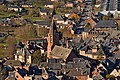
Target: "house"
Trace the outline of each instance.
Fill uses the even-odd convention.
[[[14,54],[15,58],[15,60],[19,60],[21,62],[25,62],[26,64],[30,64],[31,62],[31,55],[29,51],[27,50],[29,49],[23,48],[21,49],[17,49],[16,53]]]
[[[66,63],[65,67],[61,69],[62,73],[66,76],[61,77],[63,78],[61,79],[70,80],[68,79],[73,80],[85,80],[89,79],[90,71],[91,66],[90,65],[88,61],[81,58],[73,58],[73,61]]]
[[[91,18],[89,18],[85,21],[90,24],[93,29],[95,27],[97,23]]]
[[[77,69],[65,69],[63,73],[64,73],[65,76],[62,77],[62,79],[67,80],[86,80],[90,77],[86,74],[83,74],[88,72],[84,71],[86,72],[82,72],[85,70]]]
[[[98,73],[99,74],[97,74],[93,76],[92,77],[93,80],[101,80],[105,79],[103,76]]]
[[[31,49],[34,50],[30,47],[33,47],[35,45],[37,47],[34,47],[42,52],[40,53],[45,53],[46,50],[47,52],[47,39],[41,38],[36,38],[32,39],[29,39],[28,42],[29,43],[28,46],[31,53]],[[31,44],[36,43],[33,45]]]
[[[49,30],[51,25],[51,22],[46,20],[47,21],[43,20],[45,21],[36,21],[32,24],[38,27],[36,29],[37,33],[38,36],[44,36],[42,35],[40,34],[42,33],[39,31],[44,30],[47,31],[44,33],[47,35],[43,35],[46,36],[48,35],[46,33],[48,33]]]
[[[1,4],[3,4],[4,0],[1,0],[0,3]]]
[[[83,12],[85,7],[85,4],[81,3],[78,5],[79,10]],[[82,1],[83,0],[81,0],[81,1]]]
[[[70,7],[70,8],[74,7],[74,6],[73,2],[67,2],[66,5],[66,7]]]
[[[24,78],[16,71],[10,71],[8,77],[4,80],[17,80],[15,79],[20,80],[24,80]]]
[[[43,6],[46,8],[48,8],[53,9],[54,7],[53,3],[52,2],[48,2]]]
[[[68,24],[60,24],[56,25],[58,27],[56,28],[63,29],[65,28],[68,27]]]
[[[61,15],[54,15],[53,17],[56,22],[57,25],[62,24],[64,24],[64,20]]]
[[[51,24],[50,21],[36,21],[32,24],[38,26],[38,30],[41,26],[42,27],[49,29],[50,29]]]
[[[102,3],[101,1],[99,12],[102,14],[107,15],[109,12],[113,14],[114,16],[116,12],[119,14],[120,14],[120,10],[119,5],[120,7],[119,2],[106,0],[102,0]],[[104,3],[105,3],[105,4],[104,5]],[[108,5],[109,5],[109,6],[108,7]],[[119,6],[116,6],[117,5]]]
[[[80,16],[75,13],[71,14],[68,16],[68,20],[69,19],[75,20],[73,19],[78,20],[80,19]]]
[[[47,9],[40,9],[39,13],[41,16],[45,16],[49,15],[49,12],[51,12]]]
[[[82,35],[83,40],[87,39],[89,37],[89,33],[86,31],[84,31],[83,30]]]
[[[86,0],[75,0],[81,3],[82,3]]]
[[[9,65],[14,67],[15,68],[19,68],[23,66],[21,65],[20,61],[16,60],[8,60],[2,65],[8,66],[9,66]]]
[[[23,8],[30,7],[30,8],[33,7],[32,3],[28,2],[24,2],[22,5]]]
[[[72,12],[66,12],[65,15],[65,17],[67,17],[71,15],[72,14],[74,13]]]
[[[32,76],[24,76],[24,80],[32,80]]]
[[[13,25],[13,21],[12,23],[11,19],[7,18],[5,19],[1,19],[0,21],[0,25],[3,26],[12,26]]]
[[[45,70],[47,69],[43,69],[42,72],[42,78],[46,80],[49,78],[49,75],[47,71]]]
[[[120,70],[116,69],[115,69],[109,74],[115,76],[116,77],[120,76]]]
[[[20,12],[22,11],[22,8],[21,7],[16,5],[11,5],[13,6],[9,6],[7,9],[11,11]]]
[[[93,29],[96,31],[102,31],[113,30],[117,30],[118,26],[116,21],[112,20],[102,20],[97,23],[95,28]]]
[[[61,58],[65,61],[70,61],[74,59],[72,58],[77,58],[76,53],[71,49],[65,48],[61,46],[55,46],[52,51],[50,56],[52,57],[50,58]]]
[[[86,56],[86,57],[92,58],[92,59],[106,59],[106,55],[105,55],[104,51],[101,45],[101,47],[100,44],[93,41],[93,42],[88,39],[86,39],[87,42],[85,42],[80,46],[80,55]],[[91,44],[90,44],[91,43]],[[91,45],[91,46],[90,46]]]
[[[110,71],[114,69],[116,66],[115,67],[116,63],[116,59],[113,57],[108,57],[107,59],[103,61],[103,63],[106,67],[106,69]]]

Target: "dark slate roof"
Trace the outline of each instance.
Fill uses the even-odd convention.
[[[116,59],[116,67],[119,67],[120,69],[120,59]]]
[[[53,59],[48,59],[48,63],[59,63],[63,62],[63,59],[57,59],[51,58]]]
[[[66,68],[69,69],[73,69],[74,67],[73,63],[74,64],[73,62],[70,62],[66,64]]]
[[[81,34],[84,30],[84,28],[77,28],[74,33],[77,34]]]
[[[98,22],[96,26],[96,28],[117,28],[117,23],[113,20],[102,20]]]
[[[30,2],[22,2],[22,5],[32,5],[32,3]]]
[[[53,3],[51,2],[47,2],[46,5],[53,5]]]
[[[7,66],[7,65],[20,66],[21,66],[21,65],[20,61],[16,60],[7,60],[7,61],[3,64]]]
[[[35,65],[30,65],[29,68],[29,74],[31,75],[35,74],[36,75],[41,75],[42,74],[42,70],[37,67],[39,66]]]
[[[50,63],[52,64],[48,64],[48,67],[53,70],[58,70],[62,68],[62,65],[59,63]]]
[[[41,12],[44,12],[48,13],[50,11],[47,9],[40,9]]]
[[[22,69],[18,68],[17,67],[17,71],[23,78],[27,73],[28,75],[28,71],[24,68],[20,68]]]

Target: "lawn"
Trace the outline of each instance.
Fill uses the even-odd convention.
[[[40,20],[44,20],[44,18],[42,17],[32,17],[28,15],[24,15],[26,16],[21,16],[25,19],[31,19],[33,21]]]
[[[0,58],[4,58],[6,55],[5,56],[6,50],[6,49],[8,46],[8,44],[4,43],[0,43]]]
[[[5,11],[1,11],[0,13],[0,17],[8,17],[16,15],[15,13],[10,13]]]

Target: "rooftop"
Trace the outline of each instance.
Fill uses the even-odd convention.
[[[98,22],[96,26],[96,28],[117,28],[117,23],[113,20],[102,20]]]

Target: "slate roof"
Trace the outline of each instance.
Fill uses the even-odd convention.
[[[66,73],[67,76],[72,76],[70,77],[76,76],[80,76],[87,75],[91,74],[89,73],[90,71],[90,69],[64,69],[63,68],[62,73]]]
[[[54,15],[53,17],[58,20],[63,20],[62,16],[60,15]]]
[[[15,80],[15,72],[10,72],[8,78],[10,80]]]
[[[102,75],[98,74],[97,75],[92,77],[93,79],[94,80],[100,80],[104,79]]]
[[[71,53],[72,49],[65,48],[61,46],[55,46],[52,51],[51,54],[53,56],[61,58],[65,60],[66,60],[70,53]]]
[[[96,28],[117,28],[117,23],[113,20],[103,20],[101,21],[100,21],[97,23]]]
[[[115,57],[110,57],[106,59],[104,64],[107,64],[107,68],[110,69],[114,69],[115,67],[116,61]]]
[[[24,68],[20,68],[22,69],[18,68],[17,67],[17,71],[23,78],[27,73],[28,75],[28,71]]]
[[[0,0],[0,4],[2,4],[4,1],[5,0]]]
[[[114,56],[116,59],[120,59],[120,50],[119,50],[115,52],[114,51]]]
[[[50,63],[52,64],[48,64],[48,67],[53,70],[58,70],[62,68],[62,65],[59,63]]]
[[[74,67],[74,63],[73,62],[69,62],[66,64],[66,68],[69,69],[73,69]]]
[[[53,59],[48,59],[48,63],[59,63],[63,62],[63,59],[57,59],[51,58]]]
[[[40,9],[41,12],[44,12],[48,13],[50,11],[47,9]]]
[[[22,5],[32,5],[32,3],[30,2],[22,2]]]
[[[17,66],[21,66],[21,65],[20,61],[16,60],[7,60],[4,64],[5,65],[7,65],[5,66],[12,64],[10,65]]]
[[[45,80],[41,77],[43,76],[37,75],[35,75],[35,80],[39,79],[40,80]]]
[[[81,34],[84,30],[84,28],[77,28],[74,33],[77,34]]]
[[[13,6],[9,6],[9,8],[20,8],[22,7],[15,5],[11,5]]]
[[[51,25],[50,21],[46,21],[48,20],[44,21],[35,21],[34,24],[40,25],[44,25],[51,26]]]
[[[53,3],[51,2],[46,2],[46,5],[53,5]]]

